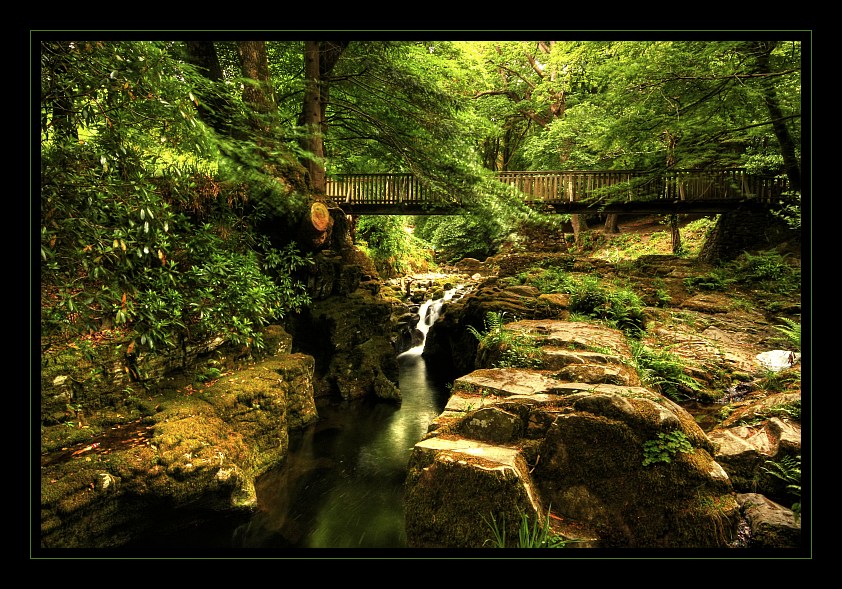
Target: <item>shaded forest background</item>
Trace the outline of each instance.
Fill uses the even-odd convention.
[[[374,259],[383,274],[410,271],[414,265],[442,260],[491,256],[525,223],[587,225],[584,217],[544,216],[529,210],[491,174],[503,170],[635,169],[654,174],[669,168],[745,168],[752,173],[787,176],[791,192],[775,212],[797,229],[801,222],[802,163],[801,104],[810,100],[802,85],[802,34],[770,35],[771,40],[527,41],[235,40],[97,40],[90,35],[38,33],[31,58],[39,61],[39,250],[41,346],[90,345],[96,337],[118,336],[149,352],[179,345],[186,339],[219,335],[245,346],[263,346],[261,328],[309,304],[300,276],[316,249],[298,236],[311,203],[323,194],[325,178],[342,173],[410,172],[432,191],[460,195],[471,213],[459,216],[357,218],[355,242]]]

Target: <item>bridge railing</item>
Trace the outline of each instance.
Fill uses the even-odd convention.
[[[326,180],[326,195],[340,202],[345,202],[353,204],[384,205],[408,204],[419,205],[428,202],[422,185],[413,174],[399,174],[380,173],[382,174],[346,174],[340,175]]]
[[[498,180],[514,187],[526,195],[530,201],[554,202],[579,202],[591,199],[630,202],[640,200],[755,199],[761,202],[771,202],[779,197],[786,187],[786,182],[779,178],[750,175],[742,167],[715,171],[699,170],[672,170],[660,175],[653,176],[634,171],[509,171],[496,173]]]
[[[766,203],[775,201],[786,188],[786,182],[780,178],[751,175],[743,167],[712,171],[704,170],[671,170],[658,176],[630,170],[622,171],[514,171],[496,172],[499,181],[514,187],[525,195],[528,203],[590,203],[658,201],[680,201],[751,200]],[[391,208],[418,209],[429,206],[458,206],[458,201],[447,201],[431,196],[431,192],[412,174],[404,173],[394,174],[382,173],[378,174],[342,174],[328,179],[326,183],[326,195],[339,203],[371,211],[385,212]]]

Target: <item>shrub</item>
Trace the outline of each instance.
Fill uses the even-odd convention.
[[[551,293],[567,293],[571,292],[574,282],[567,272],[562,269],[553,267],[542,270],[540,274],[531,279],[530,284],[546,294]]]
[[[735,280],[741,283],[758,286],[770,292],[785,293],[800,289],[801,283],[800,269],[789,265],[779,253],[770,251],[753,255],[745,252],[731,264]]]
[[[276,251],[257,239],[253,230],[270,212],[290,211],[299,200],[266,172],[254,142],[223,140],[201,123],[194,92],[211,91],[208,79],[169,53],[172,45],[162,42],[43,42],[42,46],[40,238],[42,310],[42,334],[52,346],[113,328],[134,347],[152,350],[179,344],[183,338],[221,335],[241,344],[261,346],[260,327],[308,302],[303,285],[294,280],[293,271],[307,260],[291,247]],[[292,165],[296,157],[279,149],[272,156],[276,166]],[[231,125],[245,124],[246,109],[231,108]],[[234,92],[228,98],[235,102],[241,98]]]
[[[684,433],[679,430],[674,430],[667,433],[661,432],[655,439],[646,441],[643,445],[644,455],[643,466],[661,462],[670,463],[675,455],[679,452],[686,453],[691,453],[695,450],[689,440]]]
[[[418,237],[430,243],[446,262],[452,263],[467,257],[483,260],[495,253],[504,236],[505,230],[499,220],[490,215],[485,216],[467,215],[440,215],[421,218],[417,223],[415,233]]]
[[[786,456],[778,461],[766,461],[768,468],[764,467],[763,471],[781,480],[786,484],[785,490],[798,500],[792,504],[791,508],[796,517],[800,517],[801,511],[801,504],[800,500],[801,488],[801,456]]]
[[[479,342],[479,352],[488,351],[499,351],[499,358],[493,362],[493,367],[500,368],[508,367],[515,368],[533,368],[542,366],[543,351],[536,344],[533,338],[526,334],[504,328],[504,320],[505,312],[487,312],[485,322],[485,332],[482,333],[472,326],[468,326],[468,330]]]
[[[598,316],[600,308],[607,304],[609,300],[609,296],[607,290],[601,286],[598,278],[591,276],[586,276],[581,279],[572,283],[570,291],[571,296],[570,303],[570,308],[571,312],[576,312],[591,316]]]
[[[528,282],[544,293],[566,293],[571,295],[570,302],[571,314],[599,320],[630,335],[638,335],[645,330],[644,308],[642,298],[629,288],[610,288],[603,285],[598,278],[591,276],[575,278],[561,268],[552,267],[543,270]]]
[[[665,350],[658,352],[649,348],[638,341],[632,340],[631,344],[633,361],[644,385],[652,388],[678,402],[686,401],[690,396],[688,392],[695,392],[701,390],[701,384],[685,372],[683,363],[679,357]]]
[[[636,293],[628,289],[619,289],[613,292],[609,293],[608,304],[604,311],[604,319],[612,326],[629,335],[641,335],[645,330],[645,319],[642,300]]]

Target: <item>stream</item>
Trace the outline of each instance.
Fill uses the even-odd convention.
[[[217,521],[181,530],[177,538],[157,539],[158,547],[259,549],[262,554],[290,555],[289,549],[343,549],[348,548],[381,549],[405,548],[407,543],[404,525],[404,486],[409,459],[414,446],[426,434],[429,424],[443,411],[449,396],[446,382],[437,381],[428,370],[423,355],[423,339],[421,344],[399,355],[399,387],[403,398],[400,405],[369,400],[317,404],[319,420],[302,430],[291,432],[288,458],[283,465],[263,475],[255,482],[259,509],[245,521]],[[465,294],[458,288],[446,292],[444,298],[423,303],[418,310],[420,318],[417,328],[425,338],[446,300]]]

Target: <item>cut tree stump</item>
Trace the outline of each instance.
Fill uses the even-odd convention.
[[[326,243],[330,237],[333,221],[328,208],[323,202],[316,201],[310,204],[309,212],[303,217],[301,229],[302,241],[310,245],[314,248],[318,248]]]

